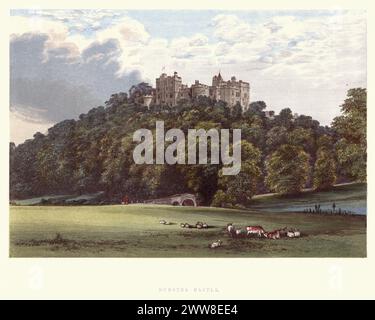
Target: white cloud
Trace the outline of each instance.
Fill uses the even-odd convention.
[[[48,50],[63,48],[67,49],[69,51],[69,55],[76,58],[84,48],[89,45],[90,41],[79,35],[69,36],[69,28],[63,23],[58,21],[54,21],[41,17],[34,16],[30,17],[14,16],[10,16],[10,40],[15,39],[24,34],[45,34],[48,36],[48,40],[45,45],[45,59],[48,59]]]
[[[141,22],[117,12],[109,25],[102,24],[103,19],[110,19],[113,11],[95,11],[79,12],[62,10],[53,14],[44,12],[37,18],[13,17],[12,32],[19,35],[26,32],[43,33],[49,34],[46,51],[63,48],[78,60],[84,50],[95,44],[102,44],[111,39],[116,40],[121,52],[113,57],[121,64],[116,76],[139,71],[144,79],[149,80],[153,85],[155,79],[161,72],[163,65],[168,73],[178,71],[183,78],[183,82],[192,83],[196,78],[209,85],[212,75],[221,70],[226,79],[235,74],[240,79],[250,82],[252,90],[251,100],[263,100],[277,111],[283,107],[290,107],[297,112],[309,114],[326,124],[339,112],[339,104],[345,97],[345,92],[348,88],[356,86],[366,86],[366,19],[364,13],[351,11],[322,16],[303,17],[291,15],[287,16],[275,16],[267,20],[248,21],[233,14],[219,14],[210,21],[210,33],[199,33],[172,39],[152,37]],[[70,32],[71,28],[75,30],[83,30],[91,25],[97,31],[89,35],[82,33]],[[101,59],[101,55],[92,55],[90,59]]]
[[[26,33],[44,33],[49,34],[52,38],[56,38],[58,39],[62,37],[65,38],[68,33],[68,28],[64,23],[49,20],[38,17],[30,17],[14,16],[10,16],[10,27],[11,31],[10,32],[12,37]]]
[[[245,22],[237,17],[236,15],[220,14],[215,17],[212,21],[212,24],[215,30],[214,34],[218,39],[229,42],[245,41],[249,41],[253,40],[256,36],[256,29],[251,26],[250,24]]]

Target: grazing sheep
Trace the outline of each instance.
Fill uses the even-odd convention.
[[[218,240],[216,241],[212,243],[211,243],[209,247],[212,249],[220,247],[222,245],[222,241],[220,240]]]
[[[165,222],[165,225],[168,225],[172,224],[168,221],[169,222]]]
[[[300,237],[301,234],[299,230],[295,230],[294,233],[294,237]]]
[[[165,224],[168,223],[164,220],[160,220],[159,223],[161,224]]]
[[[208,228],[208,224],[207,223],[203,223],[202,227],[204,228]]]
[[[195,226],[197,227],[195,228],[202,229],[203,225],[203,222],[198,221]]]
[[[279,229],[278,230],[280,234],[280,237],[286,237],[287,235],[287,231],[288,233],[287,227],[283,227],[285,228]]]
[[[185,223],[180,223],[180,227],[183,228],[185,228]]]
[[[287,237],[292,238],[294,238],[295,234],[293,231],[288,231],[287,233]]]

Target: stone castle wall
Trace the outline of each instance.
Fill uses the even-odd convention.
[[[175,71],[173,76],[169,76],[164,73],[158,78],[156,80],[156,85],[155,96],[152,102],[158,105],[167,104],[165,105],[173,106],[177,105],[178,101],[184,99],[188,100],[200,96],[206,96],[212,99],[225,101],[232,108],[236,103],[240,103],[244,111],[248,108],[250,101],[250,84],[241,80],[237,81],[235,77],[233,77],[228,81],[224,81],[220,73],[213,77],[211,86],[200,83],[197,79],[195,82],[190,88],[186,85],[182,84],[182,79]]]

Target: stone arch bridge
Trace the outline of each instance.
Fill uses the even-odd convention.
[[[196,197],[194,194],[185,193],[183,194],[177,194],[167,197],[166,197],[155,199],[145,201],[145,203],[156,204],[164,204],[178,206],[197,206],[197,202]]]

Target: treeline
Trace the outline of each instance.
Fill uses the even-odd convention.
[[[265,115],[266,104],[261,101],[251,103],[247,111],[243,113],[241,106],[237,105],[231,109],[222,101],[213,101],[206,97],[199,97],[193,101],[181,101],[177,107],[155,106],[149,110],[136,104],[124,93],[115,94],[102,106],[92,109],[86,114],[80,115],[79,119],[62,121],[49,129],[47,135],[37,132],[33,138],[17,146],[10,144],[10,198],[15,199],[52,194],[80,194],[104,191],[107,200],[118,201],[126,194],[132,201],[137,201],[179,193],[190,192],[198,195],[201,203],[207,205],[225,206],[248,205],[253,195],[270,191],[282,194],[296,194],[306,186],[324,190],[341,181],[366,180],[366,89],[356,88],[348,91],[348,96],[341,107],[342,115],[334,119],[331,127],[321,126],[319,122],[306,115],[294,116],[288,107],[271,117]],[[135,165],[132,154],[136,145],[132,140],[134,131],[141,128],[155,129],[156,120],[165,121],[165,129],[180,128],[187,134],[187,129],[236,128],[242,129],[242,170],[237,176],[223,176],[220,165]]]

